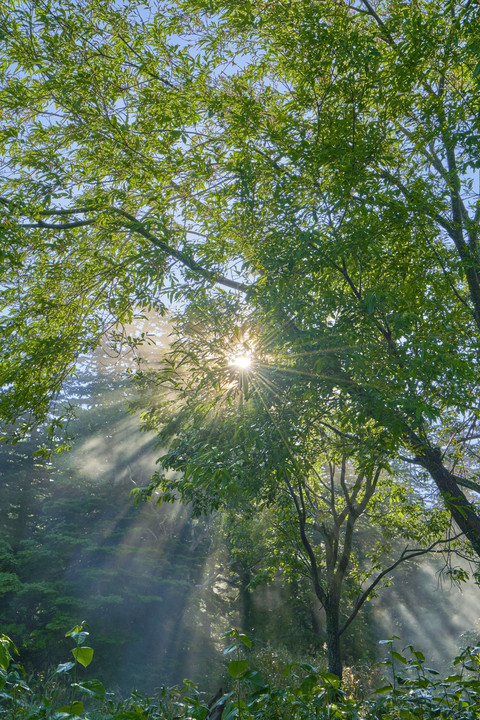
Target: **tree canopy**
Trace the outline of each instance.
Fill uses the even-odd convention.
[[[197,374],[208,373],[214,358],[227,357],[226,338],[257,352],[253,337],[262,334],[261,362],[280,384],[289,383],[304,405],[307,422],[328,422],[328,415],[347,442],[353,457],[366,467],[380,457],[384,467],[396,456],[429,472],[456,522],[480,555],[480,517],[467,492],[480,489],[475,479],[480,319],[479,197],[476,176],[480,164],[479,9],[472,1],[330,0],[251,0],[175,0],[148,7],[136,2],[34,2],[4,2],[0,23],[5,52],[1,69],[2,157],[1,196],[3,252],[0,413],[21,432],[49,416],[52,401],[81,355],[96,345],[105,332],[147,307],[164,313],[167,301],[218,308],[206,316],[204,365],[197,362]]]
[[[229,333],[232,322],[242,316],[239,304],[195,301],[178,320],[176,340],[155,370],[140,373],[136,379],[143,392],[133,406],[142,409],[143,428],[156,431],[161,454],[159,468],[148,487],[133,490],[137,499],[154,499],[160,504],[180,499],[190,504],[197,515],[220,509],[229,513],[238,525],[262,515],[267,520],[271,558],[264,568],[268,576],[282,568],[287,576],[308,576],[319,607],[325,612],[329,671],[342,678],[341,638],[365,603],[401,563],[432,551],[445,553],[446,563],[450,568],[450,554],[457,549],[448,514],[415,488],[398,468],[385,472],[386,455],[378,446],[378,437],[370,426],[345,434],[341,416],[334,404],[325,405],[323,386],[312,380],[311,372],[306,382],[297,367],[268,363],[268,334],[262,333],[260,321],[249,319]],[[247,569],[248,584],[256,582]]]

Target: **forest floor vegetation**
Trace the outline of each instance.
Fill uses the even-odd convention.
[[[34,679],[27,678],[22,666],[16,661],[18,651],[7,636],[0,635],[0,717],[12,720],[232,720],[329,720],[334,718],[348,720],[412,720],[416,719],[471,720],[480,717],[480,647],[468,647],[455,657],[451,674],[445,677],[435,670],[425,666],[425,656],[410,645],[400,652],[395,647],[400,638],[393,637],[385,641],[386,659],[377,666],[383,670],[382,684],[374,690],[366,689],[353,672],[341,686],[337,677],[308,663],[291,663],[285,668],[282,679],[271,682],[256,669],[250,656],[251,640],[235,628],[225,635],[230,643],[224,652],[229,661],[226,669],[230,680],[227,691],[221,691],[209,702],[195,684],[185,680],[182,687],[160,688],[151,696],[132,691],[127,698],[122,699],[107,691],[98,679],[81,679],[83,672],[92,661],[94,650],[86,645],[88,634],[84,622],[65,634],[75,642],[72,651],[73,659]]]

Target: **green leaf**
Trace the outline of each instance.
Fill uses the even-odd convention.
[[[263,689],[267,687],[264,679],[260,672],[256,670],[247,670],[244,674],[242,679],[249,683],[251,685],[258,689]]]
[[[86,624],[83,620],[82,623],[76,626],[66,633],[64,637],[71,637],[75,641],[77,645],[82,645],[85,640],[89,634],[84,628]]]
[[[72,653],[77,661],[83,666],[86,667],[92,662],[94,651],[92,648],[84,646],[85,647],[80,647],[72,649]]]
[[[55,670],[55,674],[58,674],[65,673],[72,669],[75,665],[75,663],[70,661],[68,662],[59,664]]]
[[[87,622],[83,621],[81,621],[83,622],[79,625],[74,626],[73,628],[65,633],[65,637],[68,637],[73,636],[77,634],[82,631]]]
[[[226,705],[222,715],[222,720],[233,720],[239,716],[239,709],[237,703],[231,702]]]
[[[327,683],[333,687],[336,688],[340,687],[340,678],[336,675],[332,673],[326,672],[321,672],[320,677]]]
[[[395,658],[395,659],[404,664],[407,664],[408,662],[406,658],[396,651],[391,651],[390,653],[391,657]]]
[[[9,644],[4,642],[3,640],[0,640],[0,666],[3,670],[7,671],[11,660],[10,652],[8,648]]]
[[[231,628],[230,630],[222,634],[221,638],[235,637],[237,636],[239,631],[235,628]]]
[[[82,714],[84,706],[82,701],[74,701],[69,705],[63,706],[57,709],[56,712],[68,713],[72,715],[78,716]]]
[[[238,633],[238,638],[244,645],[250,649],[252,647],[252,643],[248,636],[242,633]]]
[[[445,683],[454,683],[459,681],[462,680],[462,675],[458,674],[454,674],[447,676],[445,679]]]
[[[99,680],[95,679],[91,679],[89,680],[83,681],[73,684],[72,687],[77,688],[81,692],[86,695],[97,699],[103,699],[105,695],[105,687]]]
[[[224,655],[232,654],[234,652],[240,649],[244,649],[241,643],[236,643],[232,645],[229,645],[223,652]]]
[[[242,660],[234,660],[229,663],[228,670],[229,675],[233,678],[236,679],[243,675],[243,673],[247,670],[248,666],[248,662],[247,658]]]
[[[82,646],[89,634],[88,632],[84,631],[81,632],[72,634],[71,636],[74,641],[75,641],[77,645]]]
[[[301,662],[303,663],[300,663],[300,667],[308,672],[317,674],[319,670],[309,663],[305,662]]]

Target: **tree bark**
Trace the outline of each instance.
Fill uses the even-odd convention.
[[[342,680],[343,670],[340,641],[339,606],[339,597],[333,596],[329,596],[325,604],[326,620],[327,649],[328,653],[328,671],[333,674],[339,677],[340,681]]]
[[[254,620],[254,609],[252,595],[248,586],[251,580],[251,574],[249,569],[243,568],[239,574],[240,576],[240,590],[239,592],[241,601],[242,623],[242,629],[245,634],[250,635],[254,630],[255,623]]]
[[[468,539],[479,558],[480,556],[480,518],[475,508],[463,493],[458,484],[455,475],[448,470],[443,464],[439,448],[428,448],[423,445],[416,456],[415,461],[427,470],[437,486],[447,507],[450,511],[455,522]]]

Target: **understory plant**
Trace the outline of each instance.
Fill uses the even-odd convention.
[[[185,680],[182,687],[160,688],[150,696],[133,691],[124,700],[106,691],[101,682],[95,679],[80,679],[81,667],[88,668],[95,652],[87,644],[88,633],[84,621],[65,634],[75,642],[72,651],[73,659],[59,665],[45,676],[42,682],[28,680],[21,665],[16,661],[17,649],[7,636],[0,634],[0,717],[10,720],[237,720],[426,720],[477,720],[480,716],[480,647],[469,647],[461,651],[453,661],[453,671],[446,677],[426,665],[424,654],[410,645],[400,651],[395,648],[400,638],[394,636],[385,641],[386,659],[379,664],[384,670],[383,684],[373,692],[353,694],[342,686],[338,677],[309,663],[291,663],[285,668],[283,682],[269,684],[251,662],[251,640],[242,632],[232,629],[224,636],[231,641],[225,651],[228,662],[226,670],[231,686],[209,703],[195,684]]]

